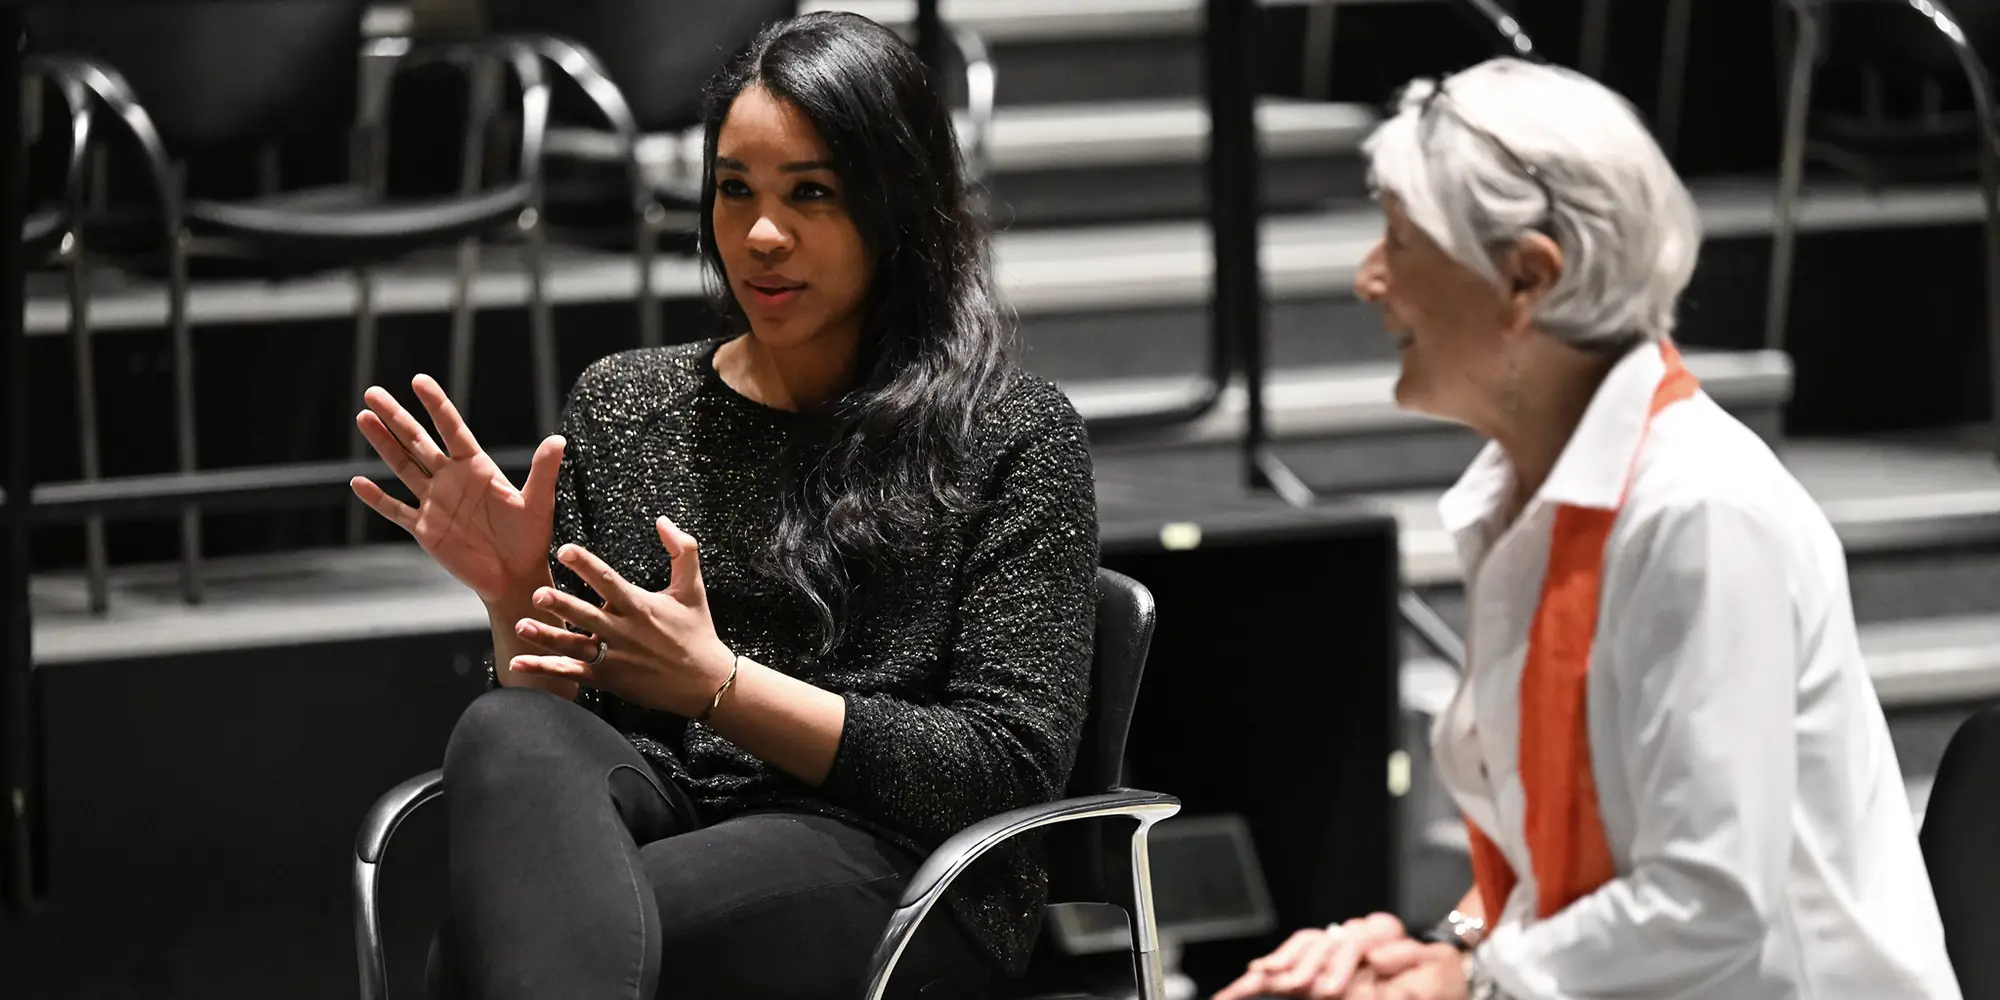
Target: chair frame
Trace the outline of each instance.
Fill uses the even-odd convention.
[[[89,323],[88,296],[89,269],[79,222],[84,216],[90,158],[93,149],[95,112],[89,89],[60,65],[35,55],[23,57],[23,77],[51,82],[61,97],[70,144],[64,170],[61,216],[57,224],[62,233],[52,259],[63,266],[69,311],[68,331],[72,347],[81,482],[95,482],[101,478],[101,433],[98,420],[92,331]],[[85,517],[85,575],[88,604],[92,613],[103,613],[109,604],[109,575],[105,517],[95,511]]]
[[[468,73],[475,103],[468,121],[466,185],[476,185],[484,139],[497,103],[498,69],[510,68],[521,91],[520,173],[527,196],[517,224],[525,239],[536,415],[545,434],[554,430],[560,410],[552,316],[547,295],[546,234],[542,220],[540,179],[548,122],[549,86],[539,61],[521,47],[465,42],[412,46],[408,40],[391,38],[366,41],[359,56],[365,60],[358,124],[363,138],[365,183],[379,191],[386,144],[382,141],[394,75],[423,65],[448,64]],[[184,476],[197,472],[192,333],[187,308],[190,286],[188,268],[193,238],[187,225],[181,175],[151,117],[116,67],[73,54],[33,56],[33,64],[70,96],[73,116],[92,119],[92,103],[105,109],[139,147],[155,189],[168,259],[168,323],[172,340],[174,426],[178,471]],[[449,382],[462,393],[468,386],[472,351],[471,282],[477,267],[477,248],[460,245]],[[357,296],[354,377],[356,397],[369,385],[375,365],[376,323],[372,280],[366,266],[355,270]],[[200,508],[192,499],[179,507],[181,594],[187,604],[199,603],[203,597]],[[72,279],[72,328],[87,311],[80,274]],[[358,436],[351,457],[364,458]],[[103,585],[93,581],[94,599]],[[80,257],[80,237],[73,246]]]
[[[1785,98],[1779,182],[1766,307],[1765,347],[1775,350],[1783,349],[1788,329],[1809,114],[1820,44],[1824,35],[1828,5],[1839,0],[1781,0],[1792,14],[1796,28]],[[1971,90],[1979,128],[1981,186],[1985,210],[1985,248],[1986,332],[1991,358],[1990,391],[1996,417],[2000,417],[2000,122],[1996,122],[1991,75],[1944,0],[1874,0],[1903,5],[1937,29],[1953,52]],[[2000,457],[2000,437],[1992,444],[1996,455]]]
[[[906,887],[871,957],[864,998],[878,1000],[884,996],[899,960],[920,925],[960,874],[989,851],[1033,830],[1087,820],[1124,819],[1135,823],[1129,842],[1129,883],[1121,888],[1128,894],[1136,982],[1141,1000],[1167,1000],[1166,979],[1151,878],[1149,836],[1154,825],[1179,813],[1182,804],[1171,795],[1120,787],[1097,794],[1072,797],[1008,811],[977,822],[949,838],[928,856]],[[396,829],[418,809],[443,795],[442,770],[433,770],[402,782],[381,797],[365,815],[356,839],[352,886],[361,1000],[386,1000],[388,994],[378,898],[380,866]],[[1151,617],[1151,596],[1135,584],[1146,619]],[[1100,568],[1099,580],[1119,578]]]

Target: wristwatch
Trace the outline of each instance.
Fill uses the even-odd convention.
[[[1470,952],[1482,942],[1486,934],[1486,925],[1482,919],[1455,909],[1441,921],[1421,936],[1424,940],[1434,943],[1449,944],[1463,952]]]

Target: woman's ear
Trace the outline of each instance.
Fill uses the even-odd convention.
[[[1525,331],[1534,315],[1541,300],[1549,294],[1562,275],[1564,260],[1561,248],[1555,241],[1540,233],[1530,233],[1519,240],[1514,247],[1501,261],[1507,317],[1502,324],[1511,329]]]
[[[1547,295],[1561,278],[1565,261],[1562,249],[1552,238],[1540,233],[1530,233],[1520,239],[1509,256],[1507,274],[1510,296],[1517,297],[1527,296],[1531,306]]]

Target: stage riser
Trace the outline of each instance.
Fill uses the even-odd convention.
[[[10,994],[41,999],[119,997],[345,1000],[355,994],[349,894],[353,838],[364,809],[393,784],[438,764],[453,720],[484,685],[476,666],[484,635],[471,634],[256,650],[164,659],[70,664],[37,672],[44,737],[50,896],[42,912],[0,928],[0,966],[8,970]],[[424,942],[444,889],[439,816],[420,816],[396,842],[385,864],[388,953],[399,996],[417,996]]]
[[[989,214],[996,228],[1068,226],[1205,217],[1207,210],[1205,168],[1198,158],[1189,162],[1166,164],[1122,164],[1097,168],[1057,169],[1001,173],[993,183],[994,204]],[[1264,164],[1261,193],[1266,214],[1302,213],[1361,202],[1365,196],[1362,164],[1352,157],[1312,156],[1272,158]]]
[[[1442,488],[1454,482],[1483,445],[1483,440],[1467,430],[1450,425],[1424,423],[1401,430],[1278,438],[1273,449],[1302,480],[1324,495]],[[1167,450],[1106,448],[1099,452],[1098,467],[1101,475],[1136,466],[1154,469],[1177,480],[1234,483],[1243,482],[1241,444],[1232,442]],[[1732,412],[1767,440],[1776,441],[1781,433],[1781,413],[1776,402],[1752,402],[1729,407]]]
[[[1870,625],[1988,614],[2000,605],[2000,545],[1990,540],[1968,544],[1937,545],[1881,551],[1850,552],[1848,560],[1850,589],[1857,621],[1864,629]],[[1454,585],[1421,587],[1420,593],[1456,631],[1464,629],[1467,615],[1463,588]]]

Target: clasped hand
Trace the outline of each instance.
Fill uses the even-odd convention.
[[[692,716],[706,709],[731,669],[733,656],[717,635],[708,608],[696,540],[661,517],[655,527],[672,563],[669,586],[656,594],[632,585],[595,555],[576,545],[564,545],[556,557],[599,594],[601,607],[555,589],[548,561],[557,478],[567,442],[550,436],[537,447],[527,479],[519,490],[483,450],[456,408],[435,380],[421,374],[412,381],[413,391],[433,420],[443,447],[385,390],[373,386],[363,395],[367,408],[356,415],[357,428],[418,502],[412,508],[363,476],[352,480],[353,491],[371,508],[412,535],[427,554],[480,598],[499,624],[514,618],[513,633],[538,652],[512,656],[508,665],[515,671],[589,684],[636,705]],[[594,634],[582,636],[548,622],[572,622]]]
[[[1306,998],[1310,1000],[1467,1000],[1463,957],[1450,945],[1431,944],[1408,937],[1401,922],[1388,914],[1378,914],[1329,928],[1298,931],[1273,953],[1253,961],[1243,976],[1215,995],[1214,1000],[1249,1000],[1266,997]]]

